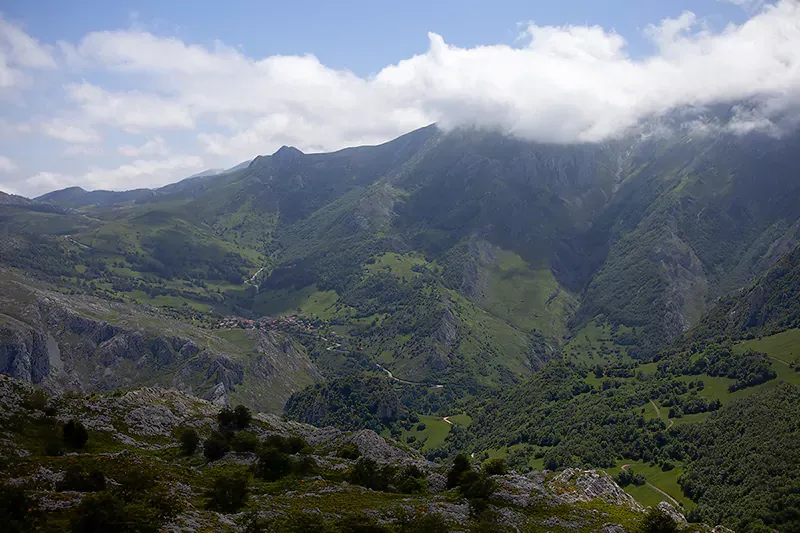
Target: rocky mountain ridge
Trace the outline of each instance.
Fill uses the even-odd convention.
[[[279,412],[290,394],[322,378],[301,345],[276,332],[234,331],[232,341],[216,334],[164,316],[158,310],[49,291],[33,286],[24,278],[0,271],[0,371],[53,392],[77,391],[88,392],[126,389],[150,383],[170,386],[223,405],[233,398],[263,409]]]

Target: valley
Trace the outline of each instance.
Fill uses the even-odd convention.
[[[233,171],[134,194],[59,190],[34,200],[8,196],[0,205],[0,356],[0,371],[58,395],[79,393],[112,394],[151,386],[169,387],[221,406],[237,404],[318,427],[373,431],[439,466],[465,453],[478,465],[499,458],[520,475],[579,468],[605,469],[642,506],[670,502],[692,520],[721,523],[740,531],[758,531],[726,503],[735,487],[712,473],[767,445],[760,427],[768,404],[788,414],[773,427],[778,439],[791,438],[800,381],[800,250],[797,246],[800,207],[785,199],[797,193],[795,135],[777,141],[755,161],[735,136],[712,139],[680,134],[660,140],[625,139],[601,145],[551,145],[532,143],[484,131],[443,131],[432,125],[382,145],[326,154],[307,154],[285,147]],[[796,447],[790,446],[770,459],[788,472],[774,488],[763,470],[737,472],[750,492],[735,497],[782,531],[790,531],[794,518],[776,513],[764,501],[790,501],[797,479]],[[746,408],[752,423],[731,436],[720,424]],[[755,185],[772,164],[770,188]],[[724,457],[713,450],[724,441],[729,447]]]

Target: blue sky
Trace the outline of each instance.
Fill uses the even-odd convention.
[[[211,0],[165,2],[157,0],[133,2],[38,0],[33,2],[13,0],[3,10],[10,19],[22,21],[29,32],[45,41],[77,40],[90,31],[137,26],[157,33],[176,36],[188,42],[209,44],[218,39],[235,46],[241,46],[250,56],[261,57],[277,54],[314,54],[329,67],[350,69],[361,75],[374,73],[386,65],[425,51],[428,45],[427,32],[434,31],[456,46],[463,47],[500,43],[514,44],[519,32],[518,24],[533,21],[541,25],[596,25],[615,30],[628,38],[634,55],[650,52],[652,47],[639,33],[647,25],[688,10],[696,13],[717,27],[744,20],[750,10],[734,4],[717,0],[568,0],[523,0],[488,2],[484,0],[459,0],[384,2],[353,0],[342,2],[316,1],[284,2],[255,0],[227,2]]]
[[[773,117],[798,100],[800,52],[800,8],[790,0],[767,2],[752,0],[477,1],[335,2],[142,2],[7,0],[0,8],[0,189],[30,196],[65,186],[118,189],[162,185],[210,167],[227,167],[290,143],[306,151],[327,151],[355,144],[380,142],[434,121],[446,129],[465,125],[492,128],[538,142],[597,142],[609,139],[677,107],[757,98],[760,116],[742,115],[734,127],[744,131],[776,128]]]

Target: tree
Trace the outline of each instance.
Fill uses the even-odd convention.
[[[228,407],[224,407],[217,415],[218,424],[221,429],[234,429],[236,426],[236,415],[233,410]]]
[[[259,457],[256,466],[256,471],[257,475],[267,481],[275,481],[287,475],[291,472],[291,461],[288,455],[273,447],[269,447],[264,449],[259,453]]]
[[[222,433],[214,431],[204,442],[204,456],[210,461],[216,460],[222,458],[230,449],[227,439]]]
[[[673,533],[678,530],[677,523],[665,512],[658,508],[650,507],[639,528],[640,533]]]
[[[471,464],[470,459],[465,453],[460,453],[454,458],[453,465],[447,475],[447,487],[452,488],[458,485],[461,477],[463,473],[471,470]]]
[[[63,428],[63,440],[65,444],[74,449],[82,449],[87,443],[89,436],[87,431],[81,422],[74,419],[72,419],[66,423]]]
[[[394,484],[397,491],[408,494],[425,492],[427,485],[427,481],[424,472],[415,465],[410,465],[403,468],[394,478]]]
[[[220,475],[215,478],[211,487],[206,494],[209,499],[206,505],[207,509],[215,510],[226,513],[234,513],[243,507],[246,502],[249,495],[249,475],[243,471]]]
[[[259,444],[258,438],[254,433],[247,431],[241,431],[232,439],[231,446],[236,453],[254,452]]]
[[[182,432],[180,437],[182,450],[185,455],[190,456],[194,454],[198,446],[199,442],[199,437],[197,431],[193,429],[187,429]]]
[[[251,422],[252,418],[251,411],[245,406],[240,404],[235,407],[234,412],[234,417],[236,428],[241,430],[248,428]]]
[[[505,460],[502,458],[494,458],[490,459],[483,464],[483,471],[488,475],[501,475],[506,474],[507,470],[507,466]]]

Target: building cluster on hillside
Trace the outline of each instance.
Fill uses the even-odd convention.
[[[264,317],[255,320],[237,316],[229,316],[224,318],[218,325],[219,328],[230,329],[251,329],[278,330],[285,331],[289,330],[297,332],[298,330],[310,333],[317,332],[322,324],[318,321],[313,321],[307,318],[295,314],[291,315],[276,317]]]

